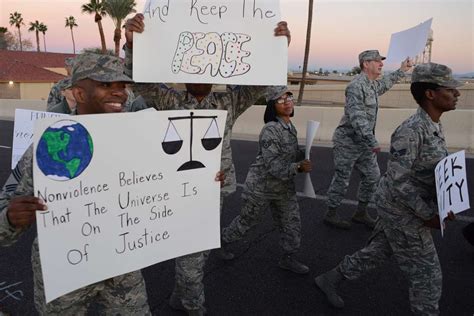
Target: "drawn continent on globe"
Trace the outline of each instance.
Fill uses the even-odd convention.
[[[63,181],[72,179],[80,175],[87,167],[92,160],[93,152],[93,141],[87,129],[81,124],[75,121],[69,119],[59,121],[48,127],[42,134],[36,150],[36,158],[38,166],[45,176],[54,180]]]

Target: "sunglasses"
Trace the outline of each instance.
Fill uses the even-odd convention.
[[[293,96],[289,95],[285,98],[280,98],[277,100],[276,101],[277,104],[282,104],[290,102],[294,100]]]

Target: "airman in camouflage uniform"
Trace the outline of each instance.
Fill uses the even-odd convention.
[[[459,94],[457,88],[463,84],[453,79],[451,69],[441,64],[428,63],[419,65],[413,70],[411,89],[413,96],[420,106],[416,113],[403,122],[392,135],[389,161],[386,174],[381,178],[375,197],[379,219],[372,235],[369,239],[367,246],[350,256],[346,256],[336,268],[319,276],[315,280],[320,289],[325,293],[330,303],[336,307],[343,307],[344,303],[337,293],[337,286],[344,279],[354,280],[366,272],[383,264],[393,257],[409,280],[409,296],[412,312],[417,315],[439,315],[438,302],[441,296],[442,276],[440,264],[429,228],[440,228],[435,182],[435,168],[437,163],[448,155],[443,130],[439,118],[443,112],[454,110]],[[454,219],[451,212],[448,219]]]
[[[75,101],[72,95],[72,86],[71,79],[72,78],[68,77],[57,83],[61,92],[62,100],[58,103],[48,108],[48,112],[70,114],[76,106]],[[68,93],[68,95],[65,94]]]
[[[34,275],[35,307],[41,315],[85,315],[89,306],[93,301],[104,307],[103,314],[150,315],[147,299],[145,284],[140,271],[136,271],[87,286],[60,297],[47,304],[45,300],[39,254],[38,241],[35,237],[32,248],[32,264]],[[121,105],[126,101],[125,83],[133,81],[123,74],[123,66],[120,59],[110,56],[91,54],[84,54],[77,57],[80,62],[74,66],[72,77],[73,90],[84,90],[81,97],[75,93],[77,103],[77,114],[103,113],[110,112],[122,112]],[[5,246],[14,243],[22,233],[35,222],[34,211],[48,209],[44,202],[34,196],[33,187],[33,150],[31,145],[8,179],[3,189],[0,193],[0,245]],[[91,102],[91,98],[83,95],[93,95],[96,90],[105,95],[109,95],[108,100],[116,100],[117,104]],[[110,86],[99,85],[103,82],[109,82]]]
[[[221,192],[221,208],[224,197],[236,191],[236,183],[235,170],[232,160],[232,155],[230,143],[232,128],[237,118],[257,100],[266,91],[264,86],[236,86],[224,92],[211,92],[212,84],[186,84],[186,91],[179,91],[160,83],[156,84],[134,84],[133,91],[144,98],[148,106],[161,110],[192,109],[212,109],[227,110],[227,116],[223,139],[221,159],[221,168],[226,177]],[[170,299],[170,306],[175,309],[187,311],[189,315],[201,315],[205,313],[204,303],[205,299],[203,279],[204,275],[204,267],[209,251],[182,256],[176,259],[176,267],[175,286]],[[132,75],[133,32],[143,32],[144,28],[143,15],[138,13],[134,18],[128,20],[126,24],[126,44],[124,44],[126,73]],[[286,36],[290,42],[290,34],[285,22],[280,22],[275,30],[275,36]]]
[[[358,195],[359,205],[352,218],[354,222],[362,223],[373,229],[375,222],[367,212],[367,206],[371,199],[380,176],[380,171],[378,166],[376,154],[380,151],[380,147],[375,137],[375,129],[378,106],[378,96],[389,90],[404,74],[411,66],[408,60],[404,61],[400,69],[376,81],[380,75],[385,57],[381,56],[377,50],[370,50],[360,53],[359,58],[361,73],[354,78],[347,87],[345,92],[346,98],[346,103],[343,116],[333,135],[333,150],[335,169],[335,173],[327,193],[328,197],[327,211],[324,219],[325,223],[338,228],[350,229],[350,222],[341,219],[336,210],[340,205],[346,193],[353,167],[360,171],[361,179]]]
[[[280,231],[281,236],[280,241],[284,254],[278,265],[282,268],[301,274],[307,273],[309,268],[296,260],[293,255],[299,250],[301,235],[301,222],[295,187],[295,175],[300,172],[309,172],[311,168],[310,160],[304,160],[304,152],[298,148],[297,132],[290,119],[293,114],[293,108],[292,93],[288,91],[286,87],[276,87],[268,90],[267,95],[267,106],[264,119],[265,123],[259,137],[259,148],[256,162],[250,166],[242,195],[243,205],[240,215],[234,218],[229,226],[222,230],[223,251],[228,253],[227,244],[240,240],[250,229],[261,221],[267,207],[271,208],[274,219]],[[226,254],[229,260],[234,257]]]
[[[68,83],[67,82],[70,78],[72,68],[74,65],[74,57],[67,57],[65,60],[65,66],[67,73],[67,77],[66,77],[54,84],[50,91],[47,101],[47,112],[56,112],[51,110],[51,108],[54,107],[57,109],[57,105],[63,101],[64,97],[61,92]],[[69,114],[71,111],[63,113]]]

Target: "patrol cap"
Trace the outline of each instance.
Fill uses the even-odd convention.
[[[385,57],[380,55],[379,51],[377,50],[368,50],[361,52],[359,55],[359,63],[363,63],[365,61],[381,60],[385,60],[387,58]]]
[[[456,88],[462,86],[463,84],[453,78],[451,69],[445,65],[433,63],[427,63],[423,64],[420,64],[415,67],[412,74],[412,83],[420,82],[437,84],[437,85],[449,88]]]
[[[77,56],[75,59],[71,77],[72,85],[76,84],[79,81],[85,79],[90,79],[101,82],[128,82],[133,83],[132,79],[124,74],[124,69],[122,60],[114,56],[91,53],[85,53]]]
[[[272,86],[267,88],[265,96],[267,102],[274,100],[276,100],[285,94],[293,95],[293,93],[292,92],[288,90],[287,86]]]

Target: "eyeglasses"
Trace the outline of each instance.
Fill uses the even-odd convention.
[[[280,98],[276,100],[277,105],[278,104],[282,104],[287,103],[293,101],[293,96],[289,95],[285,98]]]

